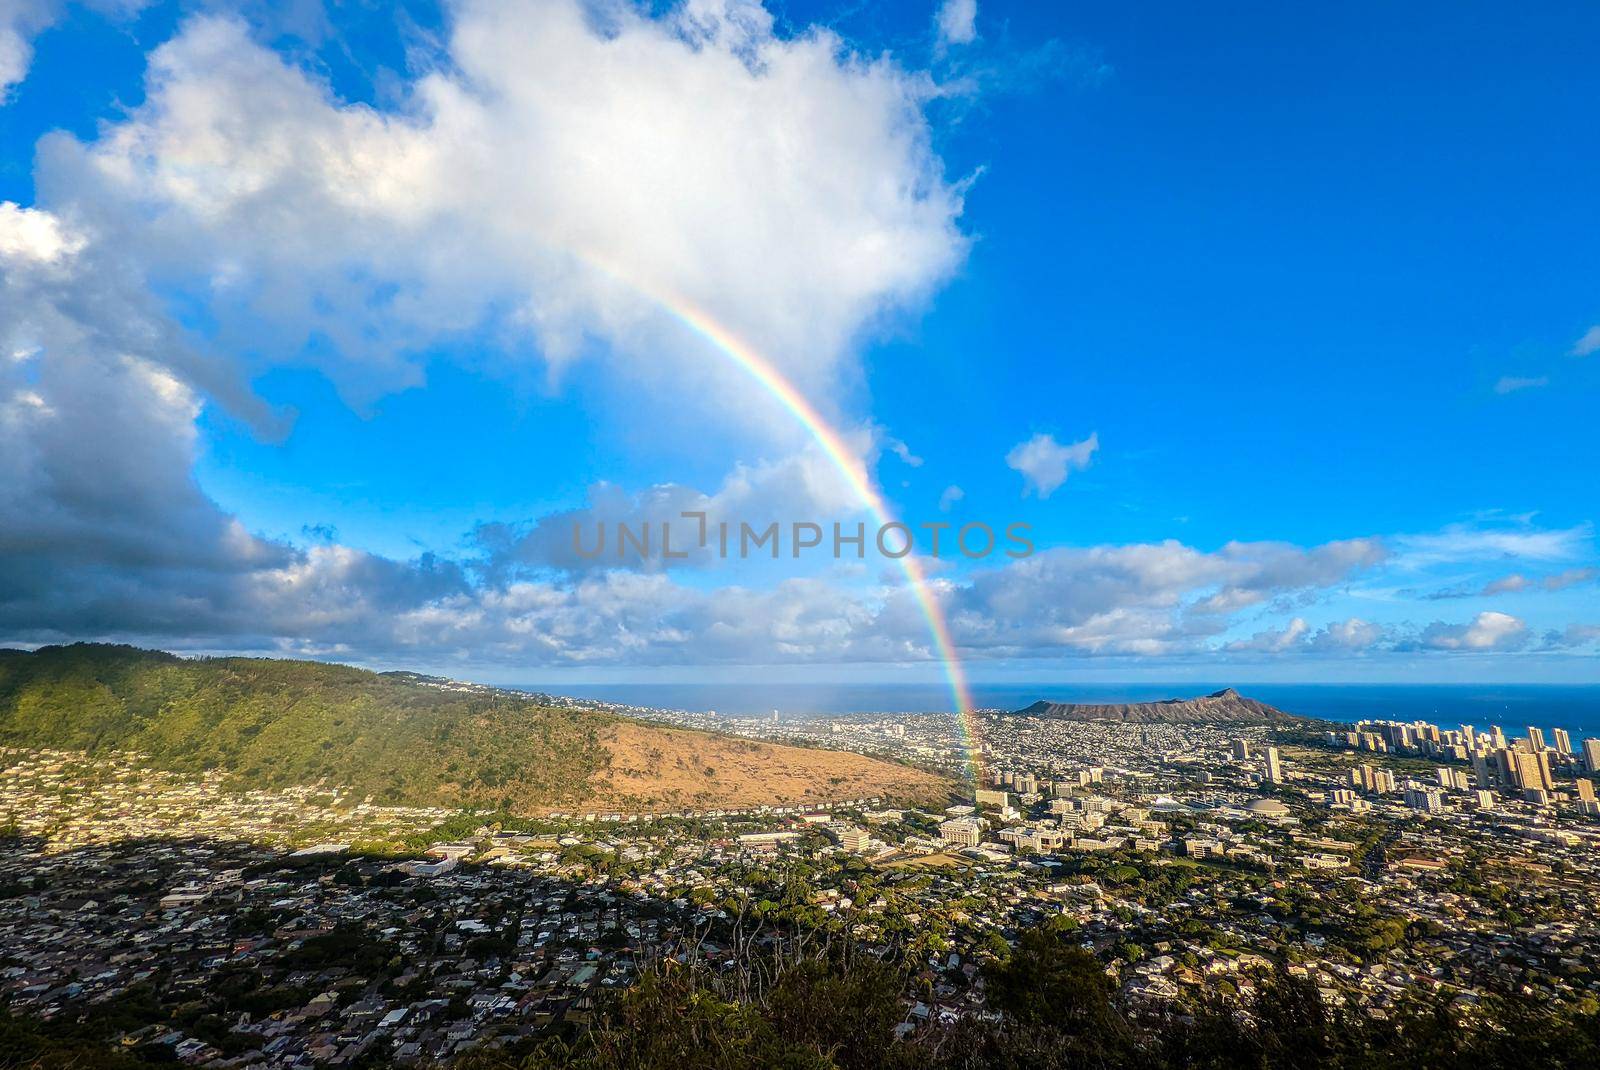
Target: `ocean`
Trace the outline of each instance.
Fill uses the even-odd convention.
[[[1575,736],[1600,736],[1600,685],[1396,685],[1264,684],[1236,685],[1241,693],[1297,715],[1350,723],[1363,719],[1426,720],[1448,728],[1466,723],[1482,729],[1499,723],[1509,734],[1520,734],[1528,725],[1565,729]],[[948,714],[955,710],[949,691],[937,685],[873,684],[628,684],[608,685],[526,685],[523,689],[633,705],[748,716],[769,714],[776,708],[785,719],[872,712]],[[1014,684],[973,686],[975,704],[981,708],[1020,709],[1039,699],[1087,703],[1138,702],[1199,695],[1220,689],[1228,684]]]

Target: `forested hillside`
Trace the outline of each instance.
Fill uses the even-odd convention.
[[[621,810],[782,803],[937,789],[942,782],[927,773],[857,755],[780,746],[662,728],[593,710],[555,709],[498,689],[448,690],[412,677],[315,662],[244,658],[189,659],[125,646],[80,644],[29,651],[0,650],[0,746],[142,752],[155,766],[180,772],[225,771],[249,788],[325,784],[388,804],[486,807],[520,814],[587,803]],[[693,761],[680,757],[691,736]]]
[[[502,693],[458,694],[344,666],[311,662],[240,658],[192,660],[128,647],[83,644],[28,652],[0,651],[0,744],[104,752],[115,749],[143,752],[158,766],[179,771],[227,770],[249,785],[272,787],[327,782],[386,803],[491,805],[517,811],[578,800],[607,757],[597,737],[614,720],[601,712],[547,709]]]

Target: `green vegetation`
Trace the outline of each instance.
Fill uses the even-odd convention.
[[[596,711],[553,709],[498,692],[462,693],[344,666],[299,661],[235,658],[193,660],[122,646],[79,644],[27,652],[0,650],[0,745],[78,750],[99,754],[117,750],[141,752],[157,767],[187,773],[221,770],[250,788],[326,784],[381,804],[479,807],[522,812],[581,801],[589,778],[608,761],[598,736],[614,719]]]
[[[602,1006],[588,1030],[507,1050],[474,1052],[456,1064],[465,1070],[750,1070],[773,1067],[813,1070],[866,1070],[877,1067],[936,1070],[1361,1070],[1400,1066],[1431,1070],[1519,1070],[1531,1066],[1561,1070],[1600,1065],[1600,1014],[1593,1005],[1552,1005],[1513,992],[1491,995],[1478,1006],[1460,1006],[1441,995],[1394,1007],[1381,1019],[1328,1005],[1312,983],[1281,968],[1257,975],[1254,995],[1243,1005],[1214,996],[1194,1005],[1143,1005],[1136,1011],[1121,1004],[1100,962],[1060,931],[1027,931],[1011,954],[994,959],[985,970],[990,1016],[968,1018],[948,1029],[929,1025],[897,1039],[895,1026],[907,1017],[898,997],[904,978],[894,967],[845,953],[752,969],[684,969],[669,962]]]
[[[8,1011],[0,1006],[0,1070],[134,1070],[151,1065],[143,1060],[109,1047],[104,1037],[99,1032],[55,1026],[32,1019],[12,1017]]]

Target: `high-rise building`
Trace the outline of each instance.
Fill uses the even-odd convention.
[[[1421,787],[1407,787],[1405,794],[1405,802],[1408,807],[1429,813],[1441,812],[1444,808],[1442,793],[1437,789]]]
[[[1491,731],[1491,747],[1496,750],[1504,749],[1507,745],[1507,741],[1503,731],[1499,725],[1494,725]]]
[[[1536,753],[1544,750],[1546,746],[1542,730],[1536,727],[1529,726],[1527,730],[1527,739],[1532,748]]]
[[[1593,782],[1585,778],[1579,778],[1574,782],[1578,801],[1591,802],[1597,801]]]
[[[1376,768],[1370,764],[1349,769],[1349,776],[1351,787],[1365,791],[1382,794],[1396,791],[1396,781],[1393,773],[1388,770]]]
[[[1555,728],[1553,732],[1556,752],[1563,756],[1571,756],[1573,753],[1570,735],[1565,729]]]
[[[1489,762],[1489,755],[1481,751],[1476,750],[1472,753],[1473,787],[1479,790],[1490,790],[1498,782]]]
[[[1492,756],[1495,785],[1501,788],[1510,788],[1519,786],[1516,763],[1516,756],[1518,751],[1508,747],[1501,747],[1494,751]]]
[[[1534,788],[1547,792],[1553,788],[1553,779],[1550,772],[1548,752],[1517,750],[1508,752],[1512,756],[1513,784],[1527,792]]]
[[[1232,742],[1232,755],[1235,760],[1247,760],[1251,757],[1250,753],[1249,742],[1245,739],[1237,739]]]
[[[1588,738],[1583,740],[1582,749],[1585,769],[1590,772],[1600,772],[1600,739]]]
[[[1277,748],[1268,746],[1265,751],[1265,778],[1270,784],[1283,784],[1283,775],[1280,756]]]

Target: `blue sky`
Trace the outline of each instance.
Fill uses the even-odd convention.
[[[503,679],[936,678],[935,650],[891,563],[817,560],[602,569],[553,560],[545,533],[698,501],[753,520],[860,520],[865,514],[790,416],[658,300],[683,293],[772,361],[847,438],[895,513],[912,522],[1030,523],[1038,553],[1028,561],[936,561],[934,593],[974,678],[1600,681],[1600,558],[1594,544],[1600,367],[1596,113],[1600,14],[1592,5],[1357,4],[1313,12],[1266,4],[759,4],[335,6],[26,2],[0,31],[0,228],[9,364],[0,369],[0,446],[13,458],[0,504],[0,638],[23,645],[85,637],[329,657]]]

